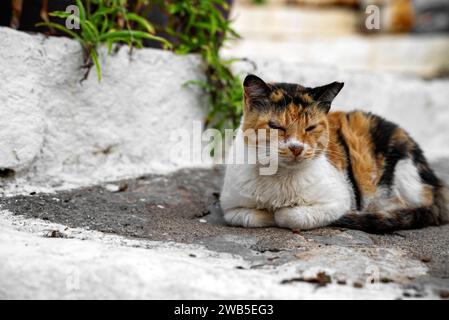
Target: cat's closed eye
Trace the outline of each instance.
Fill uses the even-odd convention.
[[[312,125],[308,127],[304,130],[307,132],[309,132],[313,130],[317,127],[316,125]]]
[[[271,129],[275,129],[280,130],[285,132],[287,130],[284,127],[280,126],[275,123],[271,121],[268,124],[268,125]]]

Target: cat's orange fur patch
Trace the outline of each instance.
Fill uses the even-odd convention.
[[[313,103],[313,99],[312,98],[309,94],[305,93],[301,94],[300,96],[302,100],[305,104],[309,104]]]
[[[340,170],[343,171],[347,169],[348,165],[344,148],[340,142],[338,138],[338,132],[341,126],[340,118],[344,117],[344,113],[340,112],[332,112],[328,114],[327,118],[329,122],[329,142],[328,147],[326,153],[329,160],[332,164]]]
[[[274,91],[270,94],[270,100],[275,103],[277,103],[284,99],[284,94],[281,89],[278,89]]]
[[[349,149],[354,177],[357,182],[362,193],[368,195],[373,195],[376,191],[375,175],[378,173],[376,160],[374,154],[370,131],[371,123],[371,119],[361,112],[353,112],[343,119],[341,119],[341,132]]]
[[[434,189],[433,187],[428,185],[424,185],[423,187],[422,194],[422,205],[425,206],[429,206],[433,204],[434,202]]]

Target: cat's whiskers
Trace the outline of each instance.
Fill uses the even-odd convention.
[[[314,150],[321,152],[323,152],[329,155],[334,155],[340,157],[346,157],[346,154],[339,151],[327,149],[317,148]]]

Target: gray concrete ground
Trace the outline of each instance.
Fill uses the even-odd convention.
[[[222,168],[210,169],[185,169],[169,175],[150,175],[128,180],[118,181],[98,186],[48,194],[31,194],[0,199],[1,209],[14,215],[40,219],[49,223],[55,223],[69,227],[100,231],[104,233],[122,236],[126,239],[147,240],[162,244],[171,243],[199,246],[217,254],[229,254],[240,259],[241,263],[234,266],[235,270],[280,270],[287,265],[297,268],[294,274],[288,273],[282,275],[277,286],[294,286],[298,283],[319,287],[330,284],[345,286],[357,291],[375,281],[382,287],[374,295],[365,293],[364,297],[413,298],[446,298],[449,291],[449,225],[418,230],[401,231],[388,235],[372,235],[360,231],[328,228],[298,233],[278,228],[248,229],[228,227],[223,223],[218,201],[223,172]],[[50,229],[40,236],[57,239],[71,238],[70,232],[60,228]],[[447,161],[443,160],[433,164],[440,176],[448,182]],[[10,268],[0,266],[0,284],[4,275],[14,273]],[[347,294],[334,293],[326,297],[347,298]],[[232,298],[237,296],[224,290],[222,297]],[[255,295],[248,294],[248,298],[268,297]],[[396,291],[391,293],[391,284],[395,285]],[[270,297],[283,297],[273,293]],[[307,294],[301,298],[315,297]],[[257,285],[253,285],[253,290],[258,290]],[[190,258],[195,258],[196,254],[192,253]],[[192,292],[191,297],[199,296]]]

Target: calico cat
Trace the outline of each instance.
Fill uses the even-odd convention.
[[[286,83],[266,83],[255,75],[248,75],[244,81],[244,110],[242,122],[234,141],[234,146],[240,142],[244,145],[249,145],[244,133],[247,129],[275,131],[277,135],[278,150],[267,156],[277,156],[278,166],[276,173],[271,175],[261,175],[258,169],[260,164],[236,164],[227,166],[223,188],[220,200],[226,222],[232,226],[255,227],[279,226],[285,228],[304,230],[326,226],[344,227],[362,230],[372,233],[387,233],[399,229],[414,229],[449,222],[448,191],[429,166],[419,146],[402,128],[376,115],[360,111],[346,112],[329,112],[333,100],[343,87],[343,83],[336,82],[323,86],[312,88]],[[256,148],[262,148],[260,141],[255,144]]]

